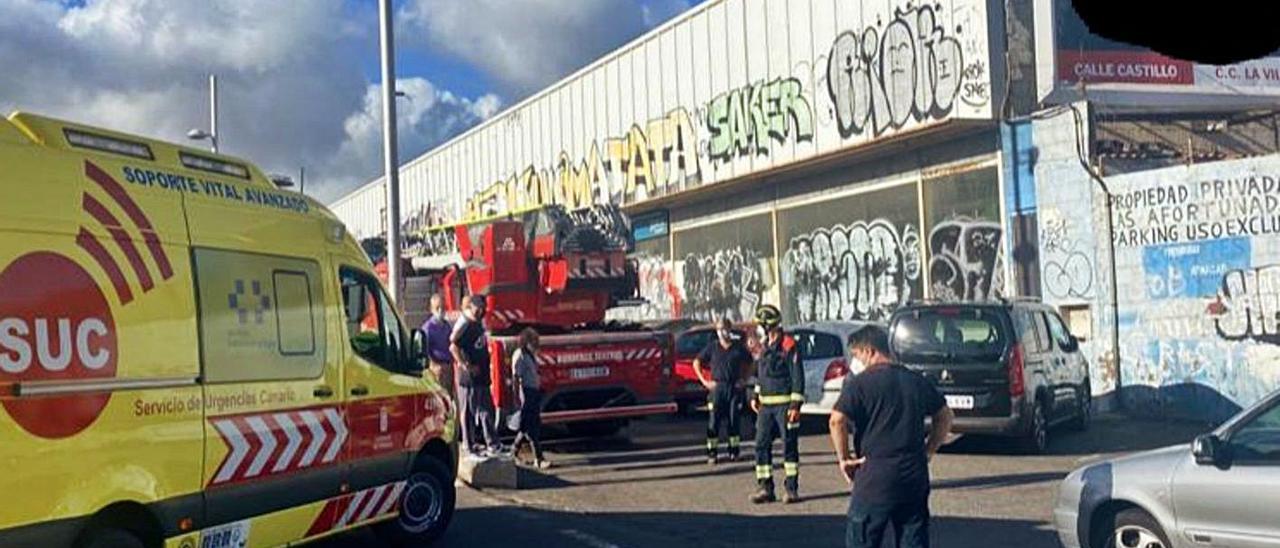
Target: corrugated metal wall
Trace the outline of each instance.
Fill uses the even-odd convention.
[[[723,0],[706,3],[402,168],[402,202],[407,226],[548,203],[578,206],[604,202],[632,204],[805,160],[951,119],[991,119],[997,82],[992,83],[987,0],[945,0],[927,5],[889,0]],[[372,183],[334,203],[333,209],[358,237],[382,233],[383,186]]]

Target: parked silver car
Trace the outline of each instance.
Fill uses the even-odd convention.
[[[1071,473],[1062,483],[1053,517],[1058,535],[1065,548],[1264,548],[1280,548],[1280,392],[1276,392],[1235,416],[1213,432],[1199,437],[1192,443],[1088,465]]]

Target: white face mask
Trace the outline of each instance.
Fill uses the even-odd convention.
[[[758,338],[762,341],[767,341],[768,337],[768,333],[766,329],[762,326],[757,326],[757,334]]]

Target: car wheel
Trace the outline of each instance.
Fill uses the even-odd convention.
[[[1030,424],[1021,442],[1023,452],[1027,454],[1037,455],[1042,454],[1047,450],[1048,442],[1048,426],[1046,417],[1044,411],[1043,405],[1038,402],[1032,407],[1032,414]]]
[[[1087,431],[1091,423],[1092,413],[1092,403],[1091,390],[1088,384],[1082,387],[1078,397],[1078,407],[1076,415],[1070,423],[1070,428],[1075,431],[1080,432]]]
[[[428,457],[422,460],[417,469],[407,480],[398,503],[398,518],[378,525],[376,531],[383,540],[392,546],[399,547],[421,546],[430,544],[443,535],[452,519],[456,504],[456,493],[453,476],[446,465],[435,458]]]
[[[1154,518],[1142,510],[1131,508],[1120,512],[1116,515],[1104,546],[1108,548],[1172,548],[1168,538]]]
[[[102,528],[89,531],[81,542],[76,545],[80,548],[144,548],[144,543],[134,534],[126,530],[114,528]]]

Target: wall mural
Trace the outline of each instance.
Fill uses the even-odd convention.
[[[870,319],[883,320],[895,309],[912,298],[911,286],[920,276],[919,237],[915,226],[907,225],[897,228],[883,218],[868,222],[858,221],[851,224],[820,228],[790,240],[782,258],[781,270],[786,299],[784,309],[795,312],[798,321]]]

